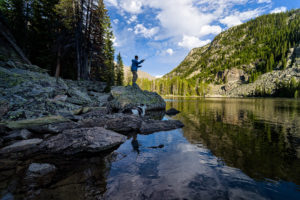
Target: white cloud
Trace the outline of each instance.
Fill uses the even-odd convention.
[[[166,50],[166,53],[172,56],[174,53],[173,49],[170,48]]]
[[[259,0],[256,2],[261,3],[271,3],[273,1],[271,0]]]
[[[275,8],[275,9],[271,11],[271,13],[275,13],[286,12],[287,10],[287,8],[285,7],[277,7],[279,8]]]
[[[182,41],[178,43],[179,46],[189,49],[191,49],[195,47],[200,47],[205,45],[211,42],[211,40],[205,40],[203,41],[196,37],[192,36],[184,35]]]
[[[121,8],[122,8],[127,12],[135,14],[141,13],[142,11],[142,5],[143,5],[141,0],[122,0],[120,3]]]
[[[130,24],[137,21],[137,17],[138,16],[134,15],[128,20],[127,19],[127,23]]]
[[[115,19],[114,18],[113,23],[118,24],[119,23],[119,19]]]
[[[117,38],[115,36],[113,39],[112,37],[113,46],[118,47],[119,45],[117,42]]]
[[[105,3],[109,4],[107,5],[117,6],[118,4],[117,0],[105,0]]]
[[[132,31],[134,30],[131,28],[126,29],[131,32]]]
[[[226,25],[228,28],[234,26],[241,24],[245,21],[256,17],[260,15],[264,10],[259,8],[257,9],[251,10],[243,12],[236,11],[233,15],[230,15],[220,20],[221,23]]]
[[[226,25],[228,27],[236,26],[237,25],[242,24],[242,22],[238,16],[235,16],[231,15],[233,16],[228,16],[223,19],[220,20],[221,23]]]
[[[134,29],[134,33],[138,35],[139,34],[143,35],[146,38],[150,38],[156,34],[159,30],[159,28],[157,27],[155,27],[148,29],[142,24],[137,24]]]
[[[201,13],[197,7],[193,4],[193,0],[163,0],[165,1],[157,0],[145,0],[145,5],[160,10],[156,17],[160,22],[161,26],[164,28],[166,36],[164,37],[176,36],[180,37],[185,34],[196,36],[204,36],[202,29],[203,26],[208,25],[214,20],[213,14],[205,14]]]

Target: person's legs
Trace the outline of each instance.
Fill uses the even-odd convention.
[[[133,76],[132,81],[132,85],[136,85],[137,77],[138,79],[137,71],[132,71]]]

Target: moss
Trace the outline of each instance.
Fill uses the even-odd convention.
[[[23,120],[17,121],[6,122],[6,126],[10,128],[11,129],[17,129],[30,128],[30,127],[46,125],[56,123],[66,122],[70,122],[70,120],[62,117],[63,116],[48,116],[50,117],[45,117],[34,119]]]

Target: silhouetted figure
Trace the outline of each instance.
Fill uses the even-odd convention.
[[[132,81],[132,85],[135,86],[137,86],[136,82],[138,77],[137,71],[139,67],[142,67],[140,64],[144,62],[144,59],[140,61],[138,61],[138,57],[136,54],[135,59],[132,60],[131,70],[133,75]]]
[[[131,142],[134,152],[135,151],[139,154],[140,153],[138,140],[137,139],[137,135],[136,133],[133,137],[133,138]]]

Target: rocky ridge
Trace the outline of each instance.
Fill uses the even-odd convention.
[[[147,112],[154,110],[159,110],[164,111],[166,105],[164,101],[158,94],[142,90],[137,87],[116,87],[112,89],[110,93],[104,93],[105,84],[100,82],[86,81],[74,81],[70,80],[56,79],[48,75],[45,70],[33,65],[20,63],[12,60],[5,62],[0,62],[0,99],[1,103],[0,108],[0,115],[1,119],[0,124],[0,157],[6,157],[17,158],[29,156],[36,154],[58,154],[75,155],[79,153],[92,153],[106,151],[111,149],[123,143],[126,139],[125,135],[140,133],[148,134],[153,132],[183,127],[183,124],[177,121],[168,121],[152,120],[148,117]],[[133,115],[127,111],[140,106],[145,106],[146,116]]]
[[[228,70],[224,77],[227,81],[227,83],[222,85],[210,85],[211,90],[207,96],[210,97],[218,96],[235,97],[249,97],[260,96],[264,95],[273,96],[281,89],[291,84],[292,80],[296,83],[300,83],[300,42],[296,47],[291,49],[287,68],[283,70],[274,70],[271,72],[266,73],[260,76],[256,81],[252,83],[248,83],[248,77],[246,73],[242,70],[235,69]]]

